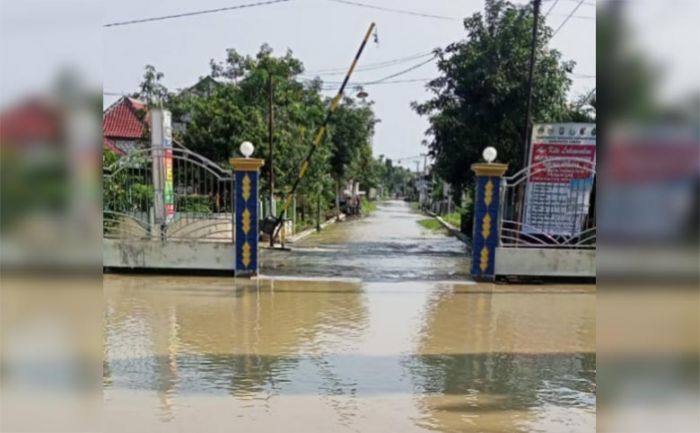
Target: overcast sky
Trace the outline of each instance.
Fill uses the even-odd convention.
[[[107,92],[130,92],[135,90],[142,77],[144,64],[152,64],[165,74],[164,83],[171,89],[187,87],[209,72],[209,59],[223,59],[226,48],[234,48],[244,54],[255,54],[262,43],[269,43],[279,55],[289,48],[303,61],[307,71],[348,66],[370,22],[377,22],[379,45],[369,44],[359,65],[400,58],[442,47],[465,36],[461,19],[483,8],[483,0],[359,0],[364,3],[434,15],[458,18],[453,20],[438,19],[364,8],[325,0],[294,0],[289,2],[191,17],[105,29],[103,37],[104,46],[103,85]],[[409,108],[410,101],[426,99],[428,95],[422,82],[366,86],[381,121],[377,128],[374,144],[375,154],[384,154],[393,158],[415,155],[423,151],[421,144],[428,123]],[[248,3],[252,0],[205,0],[201,1],[173,0],[167,1],[122,0],[118,2],[105,2],[104,23]],[[595,75],[595,20],[576,18],[570,20],[553,41],[553,46],[561,50],[566,58],[575,60],[578,64],[576,71],[586,75]],[[391,67],[357,73],[352,81],[371,81],[405,69],[425,59],[419,59]],[[577,4],[569,0],[560,0],[548,18],[549,24],[556,27]],[[433,62],[399,77],[403,79],[432,78],[438,73]],[[595,86],[595,78],[579,78],[575,83],[572,93],[581,93]],[[594,17],[595,7],[583,5],[575,15]],[[105,104],[111,103],[117,96],[105,95]],[[330,76],[328,80],[340,80],[343,76]],[[547,11],[551,2],[545,2],[542,10]]]
[[[263,43],[269,43],[277,54],[282,54],[289,48],[303,61],[307,70],[348,67],[370,22],[374,21],[378,24],[379,45],[369,44],[358,66],[427,52],[465,37],[461,19],[483,9],[483,0],[355,0],[367,4],[453,18],[439,19],[371,9],[325,0],[298,0],[258,7],[126,26],[100,28],[100,34],[90,37],[85,27],[98,21],[106,23],[250,3],[260,0],[129,0],[111,1],[77,0],[23,0],[2,2],[0,13],[3,58],[2,94],[3,104],[19,95],[47,87],[64,64],[73,67],[90,83],[102,83],[106,92],[134,92],[141,81],[144,65],[151,64],[165,74],[164,83],[171,89],[187,87],[209,72],[209,59],[223,59],[226,48],[234,48],[244,54],[255,54]],[[422,81],[366,87],[381,122],[377,128],[374,144],[375,155],[383,154],[395,158],[415,155],[425,151],[421,144],[428,123],[409,108],[410,101],[424,101],[428,96]],[[586,0],[553,40],[552,45],[563,53],[564,58],[577,61],[576,73],[590,77],[575,78],[572,95],[580,94],[595,87],[595,36],[595,24],[594,15],[593,0]],[[543,0],[543,13],[556,4],[546,22],[555,29],[577,5],[578,0]],[[418,59],[391,67],[357,73],[352,81],[369,81],[387,76],[425,60]],[[432,78],[438,73],[433,62],[396,78],[404,80]],[[118,96],[104,95],[104,106],[111,104]],[[330,76],[329,80],[340,80],[343,76]]]

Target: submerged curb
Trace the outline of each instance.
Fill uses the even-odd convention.
[[[424,213],[429,216],[435,219],[446,229],[450,232],[450,234],[454,236],[471,248],[471,242],[467,235],[463,233],[457,228],[452,225],[433,212],[425,210]]]
[[[317,232],[316,228],[312,227],[287,238],[286,241],[288,243],[294,243],[299,241],[307,237],[312,234]],[[341,221],[345,220],[345,215],[341,214],[340,218],[335,217],[335,216],[328,219],[319,226],[323,229],[330,225],[335,223],[339,220]]]

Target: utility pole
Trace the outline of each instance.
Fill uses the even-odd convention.
[[[270,211],[269,215],[273,216],[275,215],[274,196],[274,180],[273,157],[274,146],[273,141],[273,80],[271,72],[268,70],[268,129],[269,151],[269,159],[268,163],[269,169],[269,184],[270,194],[269,198],[270,202]],[[270,235],[270,247],[274,247],[274,233]]]
[[[526,122],[524,130],[523,151],[523,168],[528,164],[528,155],[530,135],[532,124],[532,110],[533,98],[534,76],[534,70],[536,59],[537,40],[539,19],[541,0],[533,0],[533,24],[529,65],[528,78],[528,90],[526,114]]]

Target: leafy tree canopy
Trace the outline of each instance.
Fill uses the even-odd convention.
[[[484,13],[477,13],[463,20],[467,38],[436,50],[440,76],[428,83],[427,88],[434,96],[423,103],[412,103],[416,112],[427,117],[430,123],[428,148],[433,158],[438,175],[453,185],[457,201],[461,196],[461,192],[474,179],[469,165],[480,160],[483,148],[490,145],[498,148],[499,160],[509,163],[513,169],[521,166],[525,128],[528,68],[533,21],[533,7],[516,5],[502,0],[487,0]],[[568,121],[571,108],[567,102],[567,95],[571,82],[568,75],[573,70],[574,62],[562,60],[559,52],[547,46],[553,32],[547,25],[541,25],[537,37],[535,75],[536,79],[533,101],[533,122]]]

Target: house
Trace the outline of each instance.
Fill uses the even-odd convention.
[[[147,134],[149,119],[147,107],[145,103],[132,97],[124,96],[117,101],[105,110],[103,117],[103,147],[108,148],[119,155],[125,155],[136,148],[148,145],[149,138],[144,136]]]
[[[210,76],[201,77],[194,85],[179,91],[179,96],[189,98],[187,97],[198,98],[207,98],[211,96],[219,86],[226,82],[224,79]],[[174,132],[182,134],[186,131],[187,125],[191,119],[190,113],[186,112],[174,116],[172,126]]]
[[[227,82],[226,80],[218,77],[213,77],[209,75],[208,76],[202,77],[193,85],[187,88],[183,89],[180,93],[182,95],[186,95],[188,94],[201,97],[207,97],[211,96],[216,89],[218,87],[222,84]]]
[[[148,108],[145,102],[128,96],[123,96],[105,110],[103,116],[103,146],[122,156],[127,154],[135,148],[148,146],[151,138],[147,136],[150,123]],[[205,76],[193,85],[180,91],[180,96],[207,97],[211,95],[219,85],[226,81],[222,79]],[[173,118],[173,131],[177,133],[184,133],[186,126],[190,119],[189,113],[184,113],[177,118]],[[182,144],[174,140],[174,144],[179,147],[186,148]]]

